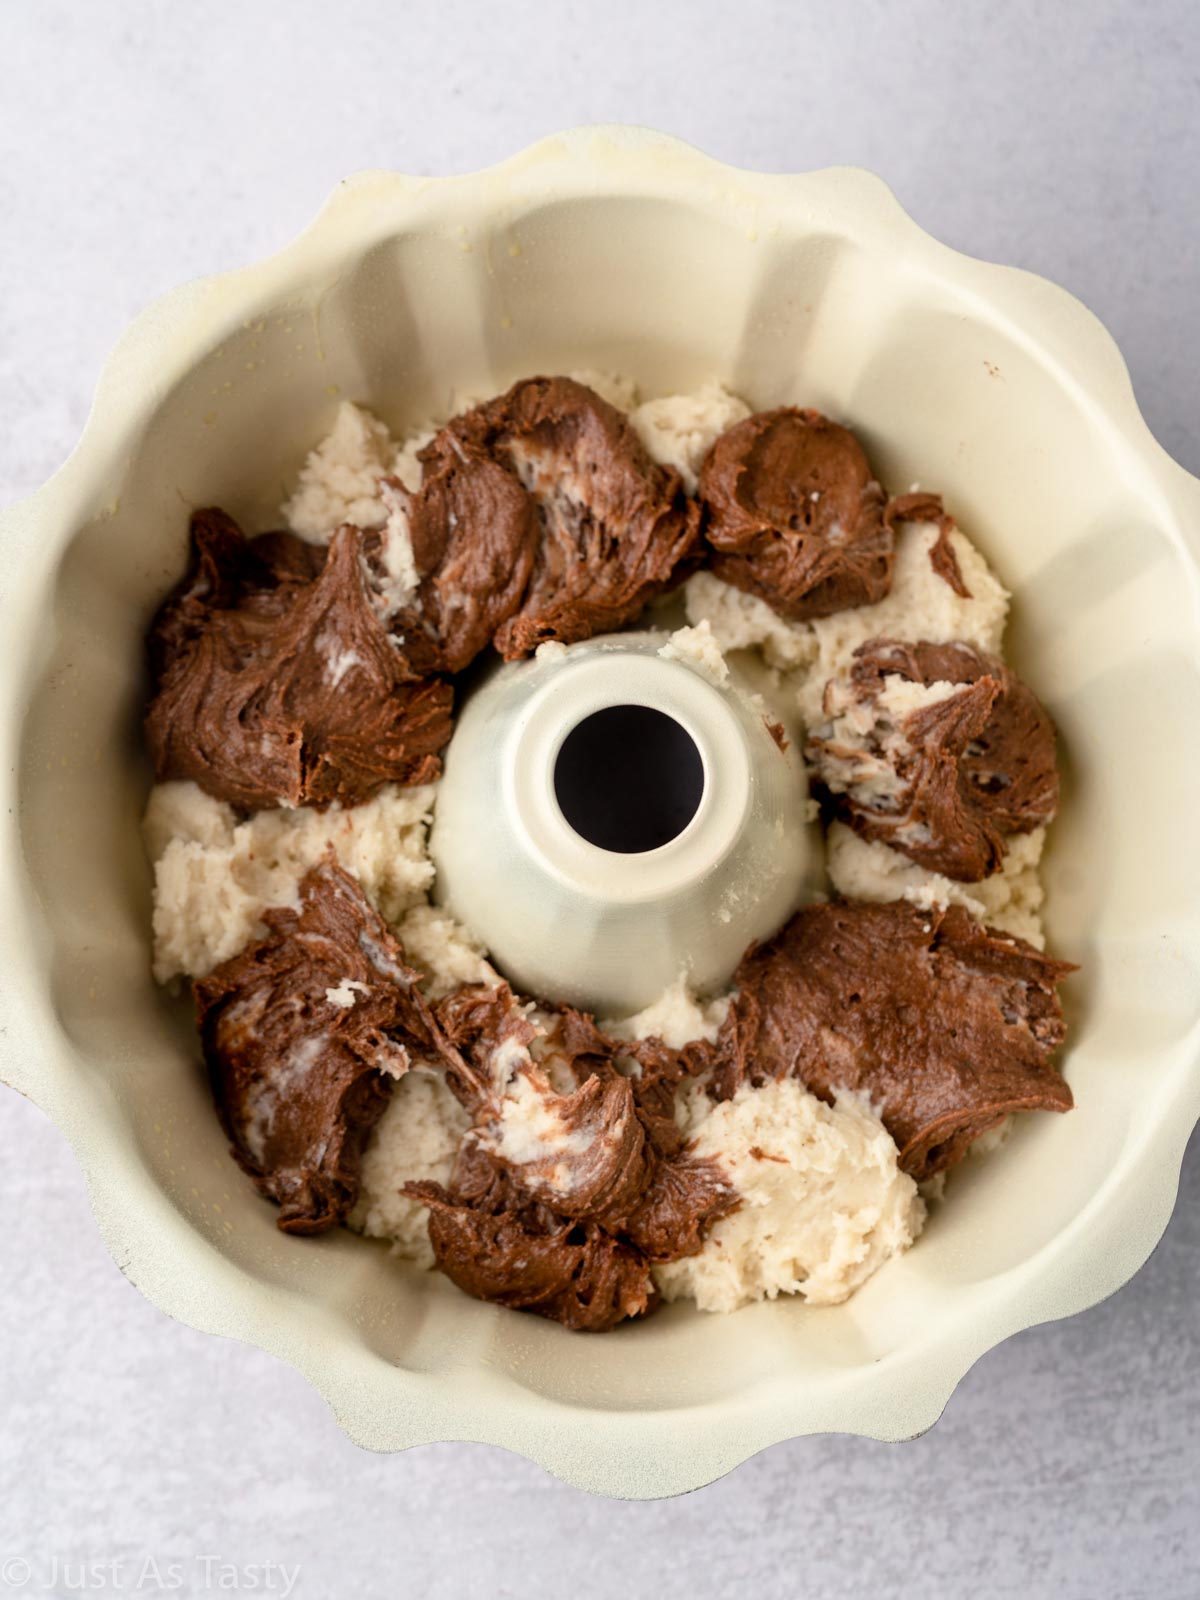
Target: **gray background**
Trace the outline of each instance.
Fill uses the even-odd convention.
[[[79,433],[106,349],[148,299],[184,278],[241,264],[278,246],[304,224],[339,177],[364,165],[435,174],[482,166],[543,134],[584,121],[627,120],[662,126],[735,163],[777,171],[856,162],[880,171],[921,224],[960,249],[1043,271],[1085,299],[1118,337],[1152,428],[1187,467],[1200,472],[1200,11],[1194,3],[821,3],[511,0],[506,4],[213,3],[79,5],[0,3],[0,502],[32,490],[59,464]],[[295,1595],[678,1595],[1191,1597],[1200,1594],[1200,1298],[1194,1278],[1200,1232],[1200,1142],[1193,1139],[1175,1219],[1159,1251],[1132,1285],[1088,1314],[1014,1338],[975,1367],[930,1435],[901,1448],[833,1437],[777,1446],[711,1488],[672,1502],[635,1506],[592,1499],[491,1448],[446,1445],[378,1459],[348,1445],[302,1380],[261,1354],[174,1326],[127,1285],[99,1245],[74,1163],[60,1137],[31,1106],[0,1090],[0,1204],[5,1218],[0,1336],[0,1595],[27,1559],[32,1592],[134,1590],[144,1557],[179,1562],[185,1589],[204,1590],[204,1554],[233,1564],[246,1590],[252,1562],[301,1563]],[[52,1560],[121,1563],[64,1573]]]

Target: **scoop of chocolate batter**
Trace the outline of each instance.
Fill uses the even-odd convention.
[[[436,754],[451,737],[452,689],[441,681],[417,679],[371,606],[364,582],[360,533],[347,525],[336,532],[326,555],[283,533],[247,542],[230,519],[210,510],[193,518],[193,561],[185,581],[159,612],[148,638],[153,691],[146,717],[146,737],[158,780],[193,779],[209,793],[242,809],[360,803],[385,783],[431,782],[441,770]]]
[[[718,1099],[730,1098],[740,1086],[793,1076],[830,1103],[838,1089],[866,1095],[900,1148],[900,1166],[920,1181],[956,1163],[975,1139],[1016,1110],[1066,1111],[1073,1105],[1071,1090],[1050,1063],[1066,1032],[1055,987],[1074,968],[1046,957],[1024,941],[985,928],[960,907],[924,911],[902,901],[885,904],[841,903],[811,906],[797,913],[773,939],[750,949],[734,975],[738,990],[715,1046],[704,1051],[713,1070],[712,1091]]]
[[[157,687],[166,673],[207,632],[213,612],[242,610],[248,627],[254,622],[265,624],[285,611],[297,589],[312,581],[324,566],[325,550],[287,533],[270,533],[248,541],[235,521],[218,507],[197,510],[190,519],[190,565],[185,578],[161,605],[146,638],[152,682]]]
[[[1001,868],[1008,834],[1031,831],[1052,819],[1058,807],[1058,781],[1054,724],[1027,686],[1003,662],[964,643],[906,643],[879,638],[857,649],[848,678],[833,678],[825,688],[824,705],[827,721],[815,729],[805,752],[837,815],[865,838],[885,842],[925,868],[961,881],[978,881]],[[913,685],[935,690],[925,704],[909,707]]]
[[[278,1226],[289,1233],[317,1233],[344,1219],[357,1198],[361,1154],[369,1132],[385,1109],[394,1080],[408,1068],[411,1052],[424,1055],[434,1052],[436,1027],[399,946],[358,885],[330,856],[309,870],[301,882],[299,909],[277,908],[264,913],[267,935],[193,985],[198,1024],[217,1109],[237,1160],[264,1195],[280,1204]]]
[[[645,1258],[632,1246],[593,1222],[568,1218],[535,1201],[481,1150],[467,1143],[461,1151],[448,1190],[430,1182],[409,1184],[406,1192],[430,1207],[429,1234],[439,1268],[462,1290],[476,1298],[548,1317],[575,1331],[605,1331],[625,1319],[646,1314],[658,1301]]]
[[[526,655],[547,639],[570,643],[622,627],[671,583],[699,545],[699,507],[682,493],[678,475],[653,463],[626,418],[589,388],[570,379],[541,377],[520,381],[505,394],[454,419],[446,431],[465,450],[472,448],[504,465],[521,482],[534,501],[538,534],[535,559],[524,598],[494,635],[497,648],[509,659]]]
[[[387,480],[385,492],[405,510],[414,559],[421,581],[414,608],[396,618],[395,629],[403,635],[405,652],[416,666],[454,673],[465,668],[520,606],[529,583],[540,533],[535,504],[512,472],[452,426],[441,431],[419,455],[424,472],[419,490],[411,494],[397,480]]]
[[[701,471],[699,491],[707,512],[705,536],[713,552],[712,569],[719,578],[767,601],[780,615],[797,622],[880,601],[890,591],[894,560],[893,535],[885,514],[885,496],[855,435],[815,411],[785,407],[752,415],[729,429],[717,440]]]
[[[469,1294],[555,1318],[571,1328],[600,1330],[650,1309],[655,1302],[649,1264],[695,1253],[712,1223],[736,1207],[737,1200],[715,1163],[689,1156],[674,1121],[671,1085],[619,1073],[614,1058],[626,1048],[600,1033],[591,1018],[570,1009],[542,1014],[536,1026],[524,1006],[503,986],[462,988],[439,1005],[436,1015],[448,1047],[447,1068],[452,1084],[474,1118],[448,1187],[413,1183],[406,1191],[431,1207],[430,1236],[440,1268]]]
[[[457,991],[437,1007],[439,1024],[471,1074],[464,1100],[475,1118],[475,1137],[514,1178],[526,1195],[572,1217],[623,1215],[637,1202],[649,1179],[644,1134],[636,1115],[629,1082],[611,1069],[609,1043],[596,1033],[597,1053],[588,1055],[563,1038],[560,1020],[547,1014],[537,1027],[506,985],[492,989],[473,987]],[[535,1140],[524,1130],[536,1125]]]

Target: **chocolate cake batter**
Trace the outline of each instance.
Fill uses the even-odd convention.
[[[530,580],[541,532],[536,507],[513,472],[474,441],[462,438],[452,427],[444,429],[419,453],[423,471],[421,488],[412,494],[397,480],[386,480],[387,493],[405,510],[416,569],[422,576],[415,607],[399,616],[393,624],[411,661],[423,668],[454,673],[462,670],[490,643],[495,632],[520,607]]]
[[[450,740],[453,690],[443,681],[417,677],[384,628],[369,599],[364,580],[361,533],[348,525],[337,531],[326,552],[283,533],[248,541],[224,512],[198,512],[192,520],[192,567],[180,588],[163,606],[150,629],[149,652],[153,689],[144,727],[157,779],[194,779],[206,792],[243,810],[360,803],[386,783],[428,783],[440,774],[437,752]]]
[[[549,1033],[540,1036],[509,988],[463,988],[438,1005],[437,1017],[460,1064],[447,1060],[452,1085],[474,1118],[448,1185],[413,1183],[406,1192],[431,1206],[429,1233],[439,1267],[460,1287],[474,1296],[552,1317],[570,1328],[599,1331],[651,1309],[656,1302],[649,1266],[696,1252],[710,1226],[739,1203],[714,1163],[688,1156],[673,1116],[673,1088],[652,1075],[636,1079],[619,1073],[613,1059],[628,1048],[602,1035],[590,1017],[568,1008],[549,1016]],[[528,1159],[520,1137],[515,1157],[504,1136],[505,1090],[511,1106],[533,1097],[541,1138]],[[550,1072],[571,1078],[578,1087],[563,1093],[552,1087]]]
[[[302,879],[300,910],[271,909],[265,938],[193,985],[198,1024],[219,1114],[239,1163],[280,1207],[278,1226],[289,1233],[316,1233],[344,1219],[357,1198],[361,1151],[398,1078],[415,1058],[441,1068],[473,1119],[449,1187],[414,1183],[408,1191],[431,1207],[430,1236],[440,1267],[469,1294],[553,1316],[574,1328],[600,1329],[652,1307],[650,1264],[695,1252],[710,1224],[738,1204],[714,1163],[688,1157],[673,1117],[673,1085],[664,1074],[624,1077],[613,1063],[623,1046],[602,1035],[591,1018],[570,1009],[548,1014],[539,1028],[506,985],[462,987],[432,1009],[423,1000],[402,949],[350,876],[329,856]],[[515,1155],[504,1140],[505,1113],[521,1105],[521,1092],[535,1102],[539,1139],[518,1138]],[[551,1073],[576,1085],[562,1093],[551,1085]]]
[[[239,1164],[280,1208],[278,1226],[287,1233],[317,1233],[344,1219],[358,1195],[360,1157],[368,1134],[385,1108],[395,1079],[408,1069],[412,1055],[427,1056],[434,1047],[435,1026],[397,941],[352,878],[330,854],[301,880],[299,910],[280,908],[265,912],[266,936],[194,984],[197,1020],[218,1111]]]
[[[901,1167],[920,1181],[957,1163],[974,1140],[1017,1110],[1070,1110],[1072,1092],[1050,1063],[1066,1032],[1055,988],[1074,967],[1046,957],[1023,940],[991,932],[959,906],[926,911],[900,901],[883,904],[841,903],[805,907],[770,941],[750,949],[735,973],[736,994],[715,1045],[692,1045],[684,1055],[690,1071],[712,1070],[712,1094],[726,1100],[742,1085],[795,1075],[816,1095],[831,1102],[837,1089],[866,1095],[899,1147]]]
[[[1008,834],[1030,831],[1051,821],[1058,807],[1055,726],[1032,692],[1005,663],[966,644],[902,643],[881,638],[857,649],[848,682],[833,679],[825,689],[825,712],[834,719],[856,706],[874,711],[874,721],[867,735],[846,736],[836,719],[815,731],[805,750],[835,814],[866,838],[884,842],[924,867],[961,881],[979,881],[1002,867]],[[897,720],[879,701],[888,680],[922,685],[961,684],[961,690]],[[893,780],[880,790],[879,773],[885,767]]]
[[[814,411],[786,407],[753,415],[727,430],[716,442],[701,471],[699,492],[706,510],[705,536],[713,552],[711,566],[717,577],[767,601],[780,615],[797,622],[880,601],[890,592],[894,561],[893,534],[885,515],[886,498],[855,435]]]
[[[713,552],[711,566],[717,577],[760,598],[788,620],[803,621],[882,601],[891,590],[894,562],[894,525],[901,521],[933,522],[940,530],[929,556],[935,572],[961,597],[970,598],[949,536],[954,525],[936,494],[914,493],[887,500],[854,433],[815,411],[784,407],[750,416],[726,431],[716,442],[701,471],[699,492],[706,512],[705,537]]]
[[[518,382],[505,394],[454,419],[444,431],[465,448],[470,446],[505,464],[530,493],[536,509],[539,534],[530,584],[521,604],[495,634],[496,646],[507,659],[526,655],[547,639],[569,643],[618,629],[635,618],[653,598],[685,574],[681,569],[699,548],[699,507],[683,494],[678,474],[655,464],[646,453],[627,418],[588,387],[569,379],[539,377]]]
[[[440,1065],[473,1120],[448,1185],[414,1183],[405,1191],[430,1207],[430,1237],[439,1267],[470,1295],[555,1318],[571,1328],[600,1330],[654,1307],[650,1265],[696,1253],[711,1226],[740,1203],[717,1163],[690,1155],[673,1113],[679,1078],[709,1073],[714,1098],[730,1098],[740,1086],[793,1075],[825,1100],[843,1088],[867,1096],[898,1145],[902,1169],[921,1180],[956,1163],[974,1140],[1015,1110],[1069,1110],[1072,1093],[1049,1063],[1065,1032],[1055,987],[1071,968],[977,924],[961,907],[927,913],[904,903],[816,905],[798,913],[773,940],[748,952],[736,974],[737,992],[715,1045],[700,1041],[674,1052],[656,1040],[617,1043],[576,1010],[543,1013],[539,1025],[506,985],[461,987],[431,1010],[420,997],[402,951],[349,876],[329,859],[305,876],[301,909],[268,912],[268,937],[195,985],[198,1019],[219,1110],[239,1162],[281,1207],[280,1228],[314,1233],[342,1219],[355,1202],[361,1147],[410,1059]],[[639,1076],[617,1070],[621,1055],[637,1058]]]

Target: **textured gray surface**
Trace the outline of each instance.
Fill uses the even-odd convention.
[[[239,264],[285,241],[344,173],[370,164],[423,172],[468,170],[559,127],[596,119],[662,125],[730,161],[778,171],[849,161],[881,171],[920,222],[957,247],[1045,272],[1087,300],[1120,340],[1151,426],[1183,463],[1200,472],[1200,233],[1194,173],[1200,169],[1200,16],[1193,4],[777,4],[747,0],[732,8],[674,0],[542,5],[258,4],[64,6],[0,3],[0,502],[37,487],[75,440],[104,351],[147,299],[185,277]],[[450,1445],[379,1459],[348,1446],[302,1380],[259,1353],[175,1327],[122,1281],[93,1232],[81,1181],[59,1136],[33,1108],[0,1090],[0,1199],[6,1218],[0,1315],[0,1592],[154,1592],[178,1578],[183,1591],[285,1588],[271,1562],[300,1567],[294,1595],[706,1595],[1184,1597],[1200,1595],[1200,1141],[1192,1140],[1175,1220],[1155,1257],[1131,1285],[1092,1313],[1017,1337],[977,1365],[932,1433],[902,1448],[831,1438],[779,1446],[698,1495],[653,1506],[595,1501],[492,1449]]]

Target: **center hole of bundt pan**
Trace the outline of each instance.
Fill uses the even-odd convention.
[[[695,816],[704,791],[704,770],[700,752],[688,732],[673,718],[653,708],[640,705],[614,705],[591,714],[572,729],[561,746],[554,768],[554,792],[564,817],[577,834],[600,849],[623,854],[639,854],[659,848],[679,836]]]

